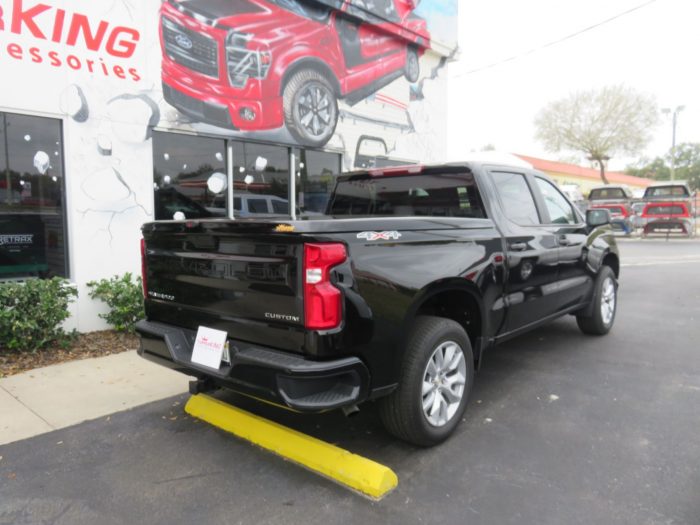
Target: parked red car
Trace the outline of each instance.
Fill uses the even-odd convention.
[[[670,201],[666,202],[662,201],[647,203],[642,214],[642,219],[644,224],[643,235],[661,232],[670,233],[677,232],[692,236],[695,234],[695,219],[691,213],[689,201],[680,202]]]
[[[412,14],[416,0],[374,0],[371,4],[357,1],[326,0],[325,4],[335,4],[338,9],[318,3],[299,0],[238,0],[229,2],[210,0],[167,0],[161,7],[161,43],[163,51],[162,79],[165,99],[180,111],[198,120],[220,126],[249,131],[278,128],[284,124],[298,144],[321,147],[333,136],[338,118],[337,99],[344,98],[352,105],[403,75],[412,83],[419,78],[419,58],[430,43],[425,20]]]

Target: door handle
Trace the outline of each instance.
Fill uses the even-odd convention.
[[[564,246],[568,246],[572,244],[572,242],[570,239],[565,236],[561,236],[560,238],[559,236],[559,245]]]
[[[525,251],[527,248],[527,244],[523,242],[518,242],[514,243],[511,243],[509,246],[512,251]]]

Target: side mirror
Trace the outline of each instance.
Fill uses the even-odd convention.
[[[586,211],[586,222],[589,227],[593,228],[607,224],[611,224],[611,216],[609,210],[600,208],[598,209],[590,209]]]

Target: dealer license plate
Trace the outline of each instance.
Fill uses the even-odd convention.
[[[221,364],[227,341],[227,332],[203,326],[199,326],[193,349],[191,360],[194,363],[214,369],[218,370]]]

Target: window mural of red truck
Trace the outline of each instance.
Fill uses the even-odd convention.
[[[419,0],[208,0],[166,0],[162,5],[160,16],[160,34],[163,53],[162,76],[164,97],[167,102],[195,121],[243,131],[256,131],[280,128],[284,125],[298,145],[322,147],[333,136],[338,119],[338,99],[353,105],[402,76],[412,83],[419,79],[419,58],[430,45],[430,37],[425,20],[412,13]]]

